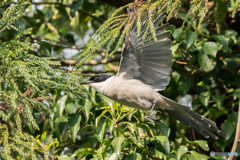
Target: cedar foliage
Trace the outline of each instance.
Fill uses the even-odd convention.
[[[111,51],[110,56],[119,49],[119,47],[123,44],[125,37],[127,33],[131,28],[134,22],[137,20],[137,25],[138,35],[140,34],[142,17],[146,17],[146,22],[145,24],[146,30],[143,37],[143,41],[148,37],[146,36],[153,35],[155,42],[156,40],[155,30],[153,26],[153,21],[159,14],[163,12],[167,14],[166,21],[168,21],[174,18],[179,18],[179,12],[181,12],[183,1],[179,0],[153,0],[141,1],[136,0],[134,3],[130,3],[115,10],[109,19],[104,22],[101,26],[94,34],[89,42],[89,47],[78,54],[75,58],[81,57],[81,62],[76,66],[80,66],[90,55],[95,53],[96,50],[102,47],[106,46],[106,54],[108,55],[109,51]],[[202,0],[192,0],[190,3],[190,8],[187,13],[184,17],[184,22],[182,26],[183,28],[186,23],[188,28],[193,27],[196,32],[202,33],[203,26],[202,22],[207,20],[213,17],[216,23],[217,31],[220,34],[220,30],[218,14],[218,5],[219,1],[215,1],[214,5],[210,12],[207,5],[208,1]],[[231,3],[231,7],[233,8],[232,17],[234,18],[236,14],[237,10],[240,6],[239,2],[237,0],[236,2],[232,0]],[[128,14],[121,14],[122,11],[128,8],[129,12]],[[113,50],[111,47],[114,45]]]
[[[39,130],[39,127],[33,114],[33,110],[37,110],[44,113],[47,116],[53,112],[42,100],[53,100],[57,97],[47,96],[49,92],[57,87],[59,90],[70,91],[73,93],[78,94],[80,90],[78,83],[79,79],[78,74],[69,74],[60,70],[52,69],[52,66],[61,64],[50,60],[54,58],[41,58],[34,55],[30,54],[36,47],[36,45],[29,43],[29,39],[28,37],[31,33],[31,28],[22,31],[21,28],[17,28],[13,25],[20,17],[26,14],[24,11],[29,2],[22,0],[6,10],[0,22],[0,32],[3,32],[7,30],[14,30],[18,32],[14,38],[7,42],[0,43],[0,123],[0,146],[4,147],[0,149],[0,159],[13,159],[18,156],[22,159],[42,159],[43,154],[45,159],[48,159],[48,151],[36,143],[34,137],[27,133],[23,132],[23,128],[28,127]]]

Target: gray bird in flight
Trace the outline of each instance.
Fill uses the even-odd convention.
[[[154,21],[154,25],[156,33],[157,41],[152,38],[147,38],[142,44],[144,32],[146,31],[145,19],[142,23],[140,35],[137,35],[137,22],[135,22],[128,38],[123,49],[119,68],[117,74],[114,76],[107,74],[98,74],[92,77],[87,81],[80,84],[88,84],[94,88],[98,92],[121,104],[145,111],[150,111],[144,118],[149,121],[154,121],[158,120],[153,112],[156,109],[160,109],[165,111],[187,126],[193,129],[198,133],[206,138],[213,137],[211,138],[218,139],[218,138],[213,132],[219,134],[220,136],[227,137],[222,131],[217,128],[216,123],[206,118],[191,110],[191,108],[177,103],[159,94],[158,91],[163,91],[169,83],[170,79],[171,68],[173,64],[173,56],[170,49],[172,40],[168,39],[170,33],[165,31],[169,24],[159,25],[164,20],[164,15],[160,14]]]

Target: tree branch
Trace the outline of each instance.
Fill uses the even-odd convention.
[[[113,58],[112,58],[108,60],[104,59],[99,61],[95,60],[86,61],[82,64],[85,65],[89,65],[93,66],[101,64],[105,64],[113,62],[118,62],[120,61],[120,57],[115,57]],[[80,61],[76,60],[71,60],[65,59],[61,59],[61,66],[69,66],[71,64],[73,66],[75,65]]]
[[[238,116],[238,120],[237,125],[235,138],[234,143],[232,148],[231,153],[236,152],[237,152],[238,149],[240,144],[240,98],[239,96],[239,101]],[[236,159],[237,156],[229,156],[228,160],[231,160]]]

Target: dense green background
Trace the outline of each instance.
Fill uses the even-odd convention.
[[[158,115],[162,122],[153,123],[145,122],[144,118],[145,112],[115,103],[87,86],[80,86],[78,82],[83,81],[85,77],[104,72],[115,74],[119,63],[121,47],[117,48],[116,52],[105,60],[107,45],[97,48],[96,52],[88,56],[83,64],[74,67],[82,58],[79,52],[88,47],[92,47],[89,39],[105,20],[109,19],[116,9],[133,1],[129,0],[82,0],[70,1],[65,0],[51,1],[34,1],[30,4],[21,3],[17,5],[11,1],[0,1],[0,143],[0,159],[49,159],[120,159],[134,160],[147,159],[210,159],[210,151],[221,152],[221,151],[230,152],[235,137],[240,90],[240,14],[237,10],[239,4],[235,1],[191,1],[187,0],[179,1],[162,1],[163,4],[168,3],[167,15],[171,15],[174,8],[177,13],[174,18],[169,20],[170,25],[167,29],[171,31],[172,47],[175,62],[172,68],[171,80],[166,90],[160,93],[164,96],[179,102],[192,106],[193,110],[216,122],[217,126],[229,136],[226,140],[220,136],[218,140],[210,139],[205,139],[163,112]],[[4,17],[4,12],[9,6],[13,7]],[[80,57],[70,60],[77,52]],[[110,52],[115,49],[116,45],[109,47]],[[118,14],[127,14],[125,9]],[[204,19],[200,19],[203,14],[207,15]],[[215,157],[215,159],[224,159],[224,157]],[[154,0],[149,2],[160,2],[160,0]]]

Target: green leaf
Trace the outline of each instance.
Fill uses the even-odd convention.
[[[101,100],[102,98],[104,102],[106,102],[109,106],[113,106],[111,105],[116,101],[114,101],[107,97],[100,94],[96,94],[101,97]]]
[[[92,102],[87,99],[85,99],[84,111],[85,119],[86,117],[86,122],[88,122],[89,121],[90,111],[92,107]]]
[[[191,79],[185,79],[187,80],[180,81],[180,82],[177,89],[178,89],[178,90],[182,95],[186,95],[187,94],[189,89],[192,87],[193,83]]]
[[[187,49],[192,45],[197,37],[198,36],[196,32],[193,32],[189,30],[188,32],[187,30],[186,37],[186,41]]]
[[[234,112],[228,115],[228,117],[227,122],[226,120],[223,124],[222,122],[221,128],[224,133],[229,137],[225,138],[228,140],[232,135],[234,132],[236,128],[236,124],[238,117],[237,119],[238,115],[237,112]]]
[[[115,127],[114,128],[115,125],[113,121],[108,121],[108,126],[109,132],[111,135],[113,131]]]
[[[204,106],[208,106],[209,102],[210,94],[210,92],[206,91],[208,92],[202,92],[199,97],[199,98],[201,102]]]
[[[75,15],[75,13],[82,4],[83,4],[84,0],[77,0],[73,2],[70,7],[71,9],[70,14],[73,18]]]
[[[97,138],[100,143],[102,143],[105,133],[105,129],[107,124],[105,119],[100,119],[98,124],[97,127],[93,126],[96,138]]]
[[[76,115],[70,115],[68,120],[68,124],[69,126],[72,139],[73,142],[77,141],[76,140],[76,136],[80,128],[80,124],[82,117],[78,114],[74,114]]]
[[[113,148],[115,152],[120,159],[121,156],[121,150],[122,142],[123,142],[125,138],[123,137],[117,137],[113,139],[112,144]]]
[[[48,116],[50,117],[49,120],[49,124],[53,132],[54,130],[55,132],[54,121],[53,123],[54,119],[54,113],[52,113]]]
[[[227,38],[225,36],[221,35],[212,35],[214,36],[210,36],[220,42],[223,46],[223,49],[227,51],[228,51],[228,44],[229,46]]]
[[[175,29],[172,35],[174,38],[175,39],[177,39],[175,40],[179,39],[180,35],[182,32],[183,31],[182,28],[177,28],[179,29]]]
[[[59,160],[71,160],[71,158],[66,155],[61,155],[60,157],[59,155]]]
[[[45,143],[46,137],[46,130],[43,134],[42,132],[41,138],[43,143]]]
[[[208,55],[201,52],[199,52],[198,55],[198,61],[202,69],[206,71],[211,71],[214,67],[213,60],[208,57]]]
[[[69,114],[76,114],[76,113],[79,109],[80,108],[84,105],[80,105],[82,104],[80,103],[86,99],[79,99],[77,98],[73,101],[75,102],[67,102],[65,107],[65,111]]]
[[[177,43],[177,44],[171,46],[172,53],[174,56],[175,57],[176,56],[175,52],[176,52],[178,48],[181,43]]]
[[[224,97],[225,96],[219,95],[215,96],[212,96],[212,97],[214,100],[219,110],[222,110],[223,103]]]
[[[198,153],[195,151],[190,151],[190,156],[189,156],[191,160],[207,160],[208,158],[209,157],[203,154]]]
[[[208,54],[212,56],[216,57],[217,52],[218,48],[215,42],[205,42],[203,45],[203,50],[205,54]]]
[[[178,144],[175,148],[176,158],[178,160],[180,160],[183,154],[187,153],[188,151],[187,147],[182,145],[179,146]]]
[[[156,138],[159,142],[160,140],[161,145],[165,148],[164,149],[165,152],[168,156],[170,152],[170,146],[168,138],[165,136],[156,136]]]
[[[235,90],[233,94],[233,98],[236,99],[236,98],[240,98],[240,88],[239,88]]]
[[[186,139],[188,143],[197,145],[203,149],[203,150],[208,151],[209,151],[209,147],[207,141],[203,140],[189,141],[186,137]]]
[[[141,154],[137,153],[133,153],[128,155],[123,159],[126,160],[142,160],[142,158]]]
[[[58,138],[60,142],[63,142],[64,140],[65,134],[66,136],[68,129],[69,131],[68,124],[67,122],[60,122],[58,125],[57,130],[56,128],[56,133]]]
[[[103,110],[103,111],[100,116],[99,115],[96,119],[96,124],[95,122],[96,126],[97,127],[100,120],[103,115],[105,115],[105,113],[109,110]]]
[[[143,123],[137,123],[136,126],[137,127],[141,128],[145,130],[150,133],[153,138],[154,136],[154,135],[151,129],[147,124]]]
[[[92,154],[90,155],[96,154],[96,150],[95,152],[92,148],[80,148],[76,150],[71,156],[71,158],[77,157],[77,156],[81,155],[85,155]]]
[[[109,160],[118,160],[118,156],[117,153],[112,153],[112,154],[109,158]]]
[[[62,116],[63,112],[63,111],[65,108],[65,104],[68,97],[69,96],[65,95],[59,99],[58,100],[56,105],[57,109],[59,115]]]
[[[155,123],[158,129],[159,127],[160,131],[162,134],[163,135],[167,137],[169,137],[170,133],[170,128],[168,127],[169,126],[164,123],[160,122],[155,122]]]

